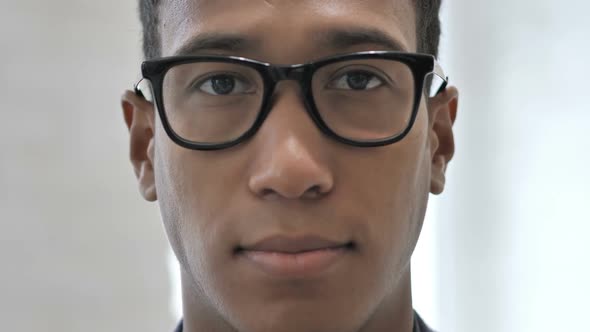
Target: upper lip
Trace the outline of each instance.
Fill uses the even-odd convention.
[[[240,247],[241,250],[256,251],[291,253],[297,253],[316,250],[335,248],[347,246],[351,244],[350,242],[335,241],[314,235],[296,236],[298,237],[279,235],[278,235],[265,238],[251,245]]]

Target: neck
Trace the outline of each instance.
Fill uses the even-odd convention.
[[[388,294],[374,312],[372,316],[367,320],[363,326],[358,332],[372,332],[385,331],[408,332],[412,332],[414,323],[414,313],[412,304],[411,283],[411,274],[409,266],[395,285],[393,291]]]
[[[181,268],[181,279],[183,307],[183,328],[182,332],[196,332],[200,331],[217,332],[239,332],[229,324],[221,315],[218,310],[210,305],[210,301],[205,292],[199,286],[194,283],[189,275]]]

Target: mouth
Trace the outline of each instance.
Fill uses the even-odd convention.
[[[305,278],[317,276],[348,255],[356,250],[356,244],[352,241],[335,241],[315,236],[290,237],[282,236],[274,236],[262,240],[251,245],[239,246],[235,248],[234,253],[236,257],[245,261],[252,267],[272,277],[279,278]]]

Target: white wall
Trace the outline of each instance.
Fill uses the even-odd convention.
[[[136,18],[134,1],[88,0],[66,1],[0,0],[0,331],[36,331],[171,331],[174,325],[169,308],[169,291],[166,258],[167,245],[155,206],[142,202],[128,159],[126,132],[119,105],[119,98],[123,89],[131,87],[139,72],[139,26]]]
[[[590,42],[590,3],[582,0],[556,1],[545,0],[495,1],[449,0],[446,4],[446,32],[443,59],[452,82],[460,87],[462,93],[457,128],[457,154],[449,175],[448,192],[439,200],[438,241],[439,245],[438,304],[441,330],[457,332],[478,331],[563,331],[588,329],[588,299],[590,295],[590,247],[588,239],[590,232],[590,130],[590,106],[588,89]]]

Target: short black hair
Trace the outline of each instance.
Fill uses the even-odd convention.
[[[419,52],[438,56],[439,43],[441,31],[439,14],[442,0],[412,0],[416,10],[416,29],[418,46],[417,48]],[[159,8],[163,1],[161,0],[139,0],[139,11],[140,19],[143,29],[143,51],[146,59],[153,59],[161,56],[161,42],[158,28],[159,26],[160,12]]]

